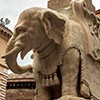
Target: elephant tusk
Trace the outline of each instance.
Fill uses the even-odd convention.
[[[4,58],[5,58],[6,63],[8,66],[14,73],[21,74],[25,72],[30,71],[32,70],[32,66],[30,65],[23,66],[19,66],[16,61],[17,56],[19,52],[23,50],[24,49],[18,46],[15,46],[14,49],[13,49],[3,56],[1,57]]]
[[[32,46],[31,42],[30,44],[29,44],[25,47],[23,49],[21,53],[21,59],[23,59],[28,52],[33,49]]]
[[[27,47],[23,49],[21,53],[21,59],[24,59],[25,55],[32,49],[28,47]]]

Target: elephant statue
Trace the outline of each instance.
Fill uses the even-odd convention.
[[[23,11],[20,15],[17,23],[14,29],[14,34],[13,32],[12,36],[7,45],[6,54],[2,57],[6,59],[5,60],[10,69],[14,72],[20,74],[24,73],[28,71],[31,71],[36,82],[37,96],[37,100],[100,100],[100,62],[99,64],[100,46],[99,33],[100,28],[95,28],[100,26],[99,24],[97,27],[97,23],[100,23],[100,19],[96,17],[93,13],[86,9],[86,4],[82,1],[84,0],[77,1],[73,0],[68,8],[64,8],[57,11],[52,10],[47,8],[42,8],[34,7]],[[18,53],[21,52],[21,57],[23,60],[24,56],[31,50],[33,50],[34,54],[33,61],[33,65],[22,66],[18,65],[16,60],[17,58]],[[79,9],[79,11],[76,10]]]

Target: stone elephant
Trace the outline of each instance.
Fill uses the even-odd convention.
[[[100,67],[97,59],[92,58],[95,57],[91,54],[92,48],[92,46],[88,43],[92,43],[96,39],[91,35],[88,36],[93,38],[89,42],[87,32],[90,32],[84,25],[81,20],[81,23],[77,21],[77,19],[76,15],[72,16],[72,17],[46,8],[38,8],[34,7],[26,10],[21,13],[20,15],[13,34],[11,38],[8,43],[5,56],[2,57],[4,57],[7,64],[12,71],[16,73],[21,74],[27,71],[32,71],[34,79],[36,80],[37,96],[37,100],[87,100],[85,99],[92,100],[90,99],[96,100],[93,98],[99,98],[100,96],[100,87],[99,88],[98,85],[100,86],[100,83],[95,79],[94,75],[94,74],[98,77],[99,74],[100,75],[99,71]],[[32,49],[33,49],[34,53],[34,58],[33,65],[21,66],[18,65],[16,59],[19,52],[21,52],[21,58],[23,59],[27,52]],[[99,66],[97,72],[91,73],[93,72],[92,67],[95,69],[94,64],[93,62],[98,63],[95,65]],[[96,85],[96,89],[94,88],[95,86],[95,81],[97,83]],[[99,49],[95,50],[99,52]],[[95,91],[99,92],[99,93],[95,93]],[[92,52],[93,54],[97,52]],[[97,87],[99,90],[95,90],[97,89]],[[87,15],[86,18],[88,19]],[[99,39],[96,40],[99,41]]]

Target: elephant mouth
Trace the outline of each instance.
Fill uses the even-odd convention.
[[[26,54],[28,53],[31,48],[25,47],[27,48],[23,48],[20,46],[15,46],[12,50],[8,51],[4,56],[1,57],[6,59],[5,60],[5,61],[9,68],[15,73],[21,74],[29,70],[31,70],[31,66],[30,65],[24,66],[19,66],[16,60],[19,53],[21,52],[21,58],[23,59]]]
[[[18,54],[20,53],[21,60],[22,58],[23,60],[25,56],[32,48],[28,46],[24,47],[26,46],[16,45],[16,47],[15,45],[13,49],[9,51],[9,49],[7,49],[6,54],[3,56],[1,57],[7,59],[12,58],[17,58]],[[14,59],[12,59],[12,60],[13,60]]]

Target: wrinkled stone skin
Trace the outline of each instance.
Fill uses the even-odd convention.
[[[100,87],[98,87],[100,83],[97,78],[97,81],[95,77],[95,76],[99,78],[98,76],[100,75],[99,70],[99,58],[97,54],[99,54],[99,29],[96,28],[97,22],[100,22],[100,19],[98,18],[92,13],[85,8],[85,2],[83,1],[78,2],[73,0],[70,7],[58,10],[58,12],[49,9],[39,8],[31,8],[24,11],[20,14],[18,22],[15,27],[15,31],[12,37],[8,43],[6,52],[8,53],[4,56],[7,64],[13,72],[18,73],[23,73],[27,71],[32,71],[34,79],[36,80],[37,96],[36,95],[37,100],[91,100],[95,98],[99,99],[100,95],[99,93]],[[33,56],[34,61],[33,65],[23,66],[19,66],[16,61],[16,57],[21,50],[21,56],[23,59],[27,52],[32,49],[33,49],[34,53],[34,58]],[[99,89],[97,94],[96,91],[95,93],[97,87]],[[93,24],[94,20],[94,18],[96,23],[95,25]],[[98,47],[94,49],[94,46]],[[95,72],[93,73],[94,68]],[[76,10],[79,9],[79,11]],[[95,84],[98,83],[97,85]]]

